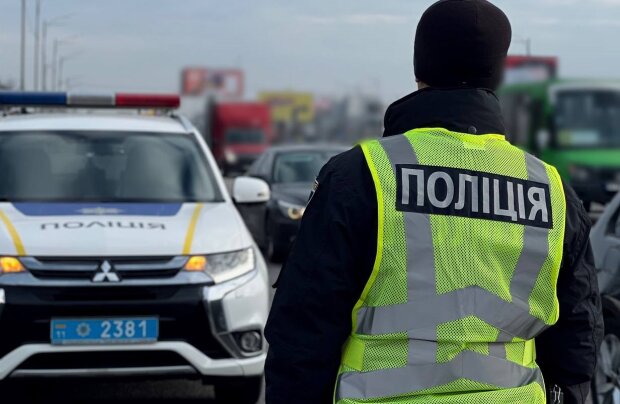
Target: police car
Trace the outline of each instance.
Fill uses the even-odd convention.
[[[215,385],[216,398],[221,402],[252,403],[258,399],[265,358],[263,331],[268,312],[268,277],[265,262],[238,213],[209,150],[199,133],[188,121],[169,112],[179,106],[179,97],[162,95],[31,93],[0,92],[0,111],[33,106],[44,107],[33,113],[6,114],[0,118],[0,380],[29,377],[130,376],[193,376]],[[239,178],[233,189],[235,203],[259,203],[269,200],[269,187],[259,179]],[[94,108],[159,109],[158,115],[121,114],[92,109]]]

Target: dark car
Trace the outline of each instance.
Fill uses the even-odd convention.
[[[620,387],[617,376],[620,371],[620,193],[609,204],[593,228],[591,234],[591,242],[598,274],[598,281],[601,294],[605,327],[605,338],[599,356],[597,375],[593,387],[595,392],[593,399],[595,404],[607,404],[615,403],[620,395]]]
[[[346,146],[328,145],[290,145],[273,147],[267,150],[250,168],[246,175],[265,180],[271,188],[271,200],[266,204],[240,206],[239,209],[247,225],[258,245],[265,250],[270,260],[275,261],[282,261],[286,256],[298,229],[315,180],[320,170],[330,158],[347,150]]]

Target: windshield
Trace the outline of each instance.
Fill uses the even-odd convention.
[[[340,153],[339,151],[305,151],[303,152],[296,152],[280,153],[276,155],[274,163],[274,174],[273,172],[274,183],[297,183],[301,182],[310,183],[315,180],[320,170],[327,161],[332,157]]]
[[[238,129],[234,129],[226,132],[225,138],[227,144],[264,144],[264,134],[259,130]]]
[[[559,92],[557,97],[556,114],[557,142],[559,147],[596,147],[601,148],[620,147],[620,90],[570,90]]]
[[[0,198],[4,200],[50,201],[143,202],[171,202],[220,201],[221,197],[213,175],[196,142],[189,136],[180,134],[64,131],[54,132],[0,132]]]

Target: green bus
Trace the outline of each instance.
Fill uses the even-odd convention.
[[[502,106],[509,139],[512,143],[529,151],[556,167],[565,181],[572,185],[588,210],[592,202],[606,204],[620,189],[620,81],[554,80],[536,83],[505,85],[498,93]]]

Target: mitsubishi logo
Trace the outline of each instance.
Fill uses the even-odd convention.
[[[119,276],[114,272],[113,272],[111,264],[107,261],[103,261],[94,277],[92,281],[97,283],[108,282],[120,282]]]

